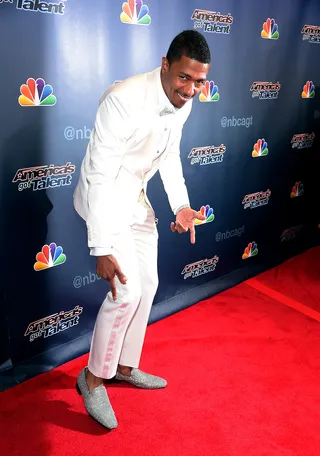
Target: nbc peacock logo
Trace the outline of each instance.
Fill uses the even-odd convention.
[[[206,81],[205,85],[203,86],[200,94],[199,99],[202,102],[216,102],[219,100],[220,96],[218,91],[218,87],[219,86],[215,85],[214,81]]]
[[[269,17],[263,25],[263,28],[261,32],[261,37],[264,39],[271,39],[275,40],[279,38],[279,36],[278,25],[276,24],[274,19],[271,19]]]
[[[53,89],[51,85],[45,83],[44,79],[40,78],[36,79],[30,78],[26,81],[26,84],[21,85],[20,90],[21,95],[20,95],[18,100],[20,105],[24,107],[39,106],[53,106],[56,104],[57,100],[53,93]]]
[[[292,198],[298,197],[303,195],[304,193],[304,188],[303,184],[299,181],[300,182],[296,182],[292,189],[290,196]]]
[[[49,245],[44,245],[41,251],[36,256],[37,261],[34,265],[34,270],[39,271],[57,266],[62,264],[66,262],[66,256],[63,252],[63,248],[61,246],[57,246],[54,242]]]
[[[303,88],[302,95],[301,93],[302,98],[314,98],[315,94],[315,87],[312,81],[307,81]]]
[[[202,206],[200,210],[201,216],[202,214],[205,218],[205,220],[203,220],[195,219],[194,225],[200,225],[212,222],[214,220],[215,216],[213,212],[213,209],[208,205],[204,206]]]
[[[247,247],[246,247],[242,256],[242,259],[246,259],[257,255],[258,254],[258,250],[257,245],[255,242],[250,242]]]
[[[151,22],[151,18],[149,14],[149,10],[148,6],[144,5],[142,0],[129,0],[123,3],[122,8],[123,11],[120,15],[120,19],[123,23],[137,25],[143,25],[148,26]]]
[[[267,146],[268,146],[264,138],[260,139],[254,144],[254,148],[252,152],[252,157],[260,157],[268,155],[268,150]]]

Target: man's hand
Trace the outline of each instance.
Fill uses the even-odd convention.
[[[195,233],[194,220],[197,219],[201,220],[205,220],[205,217],[201,213],[194,210],[190,208],[185,208],[180,210],[176,216],[176,223],[172,222],[170,226],[172,231],[173,232],[177,232],[180,234],[186,232],[190,229],[190,240],[193,245],[195,242]]]
[[[116,300],[116,293],[115,276],[117,276],[120,282],[125,285],[127,281],[127,279],[123,273],[117,261],[113,255],[106,255],[97,257],[97,264],[96,271],[97,275],[103,278],[108,281],[109,281],[112,294],[114,300]]]

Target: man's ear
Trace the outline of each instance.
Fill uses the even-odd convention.
[[[168,73],[169,69],[169,63],[166,57],[162,57],[162,61],[161,70],[162,74],[164,74]]]

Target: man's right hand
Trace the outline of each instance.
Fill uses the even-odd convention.
[[[97,275],[103,278],[108,281],[109,281],[112,294],[114,301],[117,298],[116,293],[115,276],[117,276],[120,282],[125,285],[127,281],[127,279],[123,273],[117,261],[113,255],[106,255],[97,257],[97,264],[96,271]]]

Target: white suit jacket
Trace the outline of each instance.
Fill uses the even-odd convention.
[[[183,108],[177,109],[170,103],[163,90],[160,78],[160,67],[152,72],[132,77],[121,82],[113,84],[105,93],[100,101],[95,123],[81,168],[79,180],[74,193],[74,206],[79,215],[86,221],[88,233],[88,246],[105,254],[111,253],[112,246],[116,236],[129,227],[133,214],[142,189],[146,194],[147,183],[159,169],[172,211],[175,213],[179,207],[190,204],[183,176],[180,155],[180,142],[183,126],[191,111],[192,101],[187,102]],[[158,150],[165,137],[165,144],[164,150]]]

